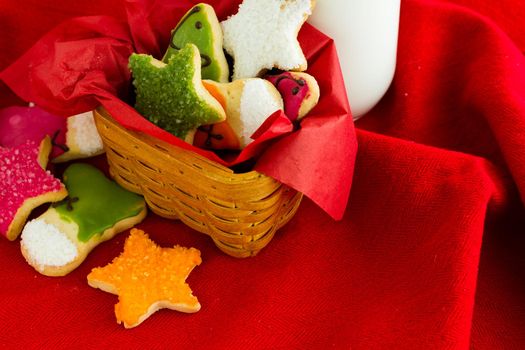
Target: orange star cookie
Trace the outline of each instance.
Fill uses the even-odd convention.
[[[137,326],[159,309],[166,308],[183,312],[192,313],[200,310],[200,304],[185,281],[192,269],[201,263],[200,251],[194,248],[186,248],[178,246],[171,248],[163,248],[156,245],[145,232],[137,229],[132,229],[130,235],[126,240],[123,253],[109,264],[104,267],[94,268],[87,277],[90,286],[119,296],[119,301],[115,306],[115,312],[118,324],[124,323],[125,328],[131,328]]]

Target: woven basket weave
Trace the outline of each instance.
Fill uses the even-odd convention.
[[[94,113],[96,125],[105,147],[111,175],[121,186],[133,192],[142,194],[151,210],[160,216],[171,219],[178,219],[195,230],[209,235],[221,250],[234,257],[248,257],[256,254],[269,243],[277,230],[292,218],[299,206],[303,195],[273,179],[255,171],[239,174],[199,155],[172,145],[147,135],[127,130],[114,121],[104,107],[99,107]]]

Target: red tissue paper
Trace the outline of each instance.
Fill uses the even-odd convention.
[[[308,24],[304,25],[299,35],[299,40],[309,64],[308,72],[316,78],[320,86],[321,96],[319,104],[301,124],[299,130],[293,131],[293,126],[283,113],[272,117],[272,123],[265,123],[257,133],[258,137],[233,160],[226,161],[212,152],[200,149],[186,143],[158,127],[144,118],[125,102],[130,94],[131,78],[128,66],[128,57],[134,52],[151,54],[160,60],[167,47],[171,31],[182,16],[195,4],[190,1],[165,2],[149,0],[126,0],[124,4],[127,15],[127,21],[119,21],[109,16],[95,16],[74,18],[62,23],[45,35],[19,59],[1,73],[0,78],[19,96],[59,115],[68,116],[96,108],[101,103],[119,123],[128,129],[146,133],[172,144],[198,153],[225,166],[233,166],[262,154],[253,168],[301,192],[314,201],[335,219],[341,219],[346,207],[350,190],[357,146],[354,128],[334,43],[332,40]],[[237,11],[239,1],[210,1],[221,21]]]
[[[523,28],[525,2],[513,0],[402,0],[396,73],[390,89],[377,106],[355,123],[359,143],[349,203],[341,221],[335,221],[306,198],[293,218],[255,258],[238,260],[221,253],[209,238],[178,222],[151,215],[139,226],[164,247],[177,244],[196,247],[202,252],[203,262],[187,279],[203,308],[192,316],[162,309],[138,327],[126,330],[115,322],[114,309],[118,297],[92,289],[85,280],[92,267],[105,265],[121,252],[127,232],[97,247],[80,267],[64,278],[54,279],[39,275],[23,260],[18,243],[0,239],[0,348],[48,349],[139,348],[160,349],[455,349],[464,350],[525,349],[525,194],[525,32]],[[60,21],[82,15],[111,15],[127,23],[126,9],[120,1],[24,0],[0,1],[0,69],[6,68]],[[21,102],[0,82],[0,103],[2,107]],[[148,36],[157,38],[173,23],[155,24]],[[232,1],[214,1],[222,15],[234,10]],[[126,40],[114,39],[126,46],[131,35],[125,23]],[[178,0],[157,1],[177,7]],[[103,170],[107,165],[102,157],[97,163]],[[145,12],[157,16],[153,5]],[[287,136],[277,142],[295,142]],[[147,14],[141,22],[149,23]]]

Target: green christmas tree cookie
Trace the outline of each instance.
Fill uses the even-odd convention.
[[[198,48],[193,44],[186,44],[182,49],[175,53],[166,64],[149,55],[139,54],[131,54],[129,64],[134,79],[133,84],[136,90],[136,102],[135,107],[138,112],[163,129],[188,142],[192,142],[193,133],[198,126],[205,124],[212,124],[225,120],[226,116],[224,110],[220,104],[204,87],[201,80],[200,57]]]
[[[196,45],[200,52],[201,58],[202,78],[222,82],[227,82],[229,77],[229,68],[222,48],[223,38],[222,29],[214,10],[210,5],[202,3],[194,6],[190,11],[188,11],[171,33],[170,45],[163,58],[163,62],[167,63],[172,56],[188,43],[192,43]]]

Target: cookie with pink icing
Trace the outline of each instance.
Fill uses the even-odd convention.
[[[52,146],[51,158],[55,158],[68,150],[66,143],[66,138],[67,122],[66,118],[54,115],[36,106],[12,106],[0,110],[0,146],[7,147],[15,147],[24,144],[28,139],[38,143],[46,136],[51,137]]]
[[[92,112],[83,113],[66,118],[52,114],[36,106],[31,105],[27,107],[21,106],[13,106],[0,110],[0,146],[7,147],[15,147],[24,143],[28,140],[39,142],[46,136],[50,137],[53,146],[51,156],[52,162],[62,162],[74,159],[85,158],[103,153],[103,145],[95,125]]]
[[[319,86],[314,77],[306,73],[300,72],[284,72],[274,75],[268,74],[265,78],[271,82],[275,86],[282,96],[284,104],[284,109],[286,116],[292,121],[300,120],[305,116],[317,105],[320,94]]]
[[[12,148],[0,147],[0,234],[11,240],[15,240],[20,233],[28,217],[33,209],[45,203],[59,201],[67,197],[67,191],[64,185],[49,172],[45,170],[47,165],[52,146],[50,138],[46,137],[39,143],[29,140],[22,144]]]

